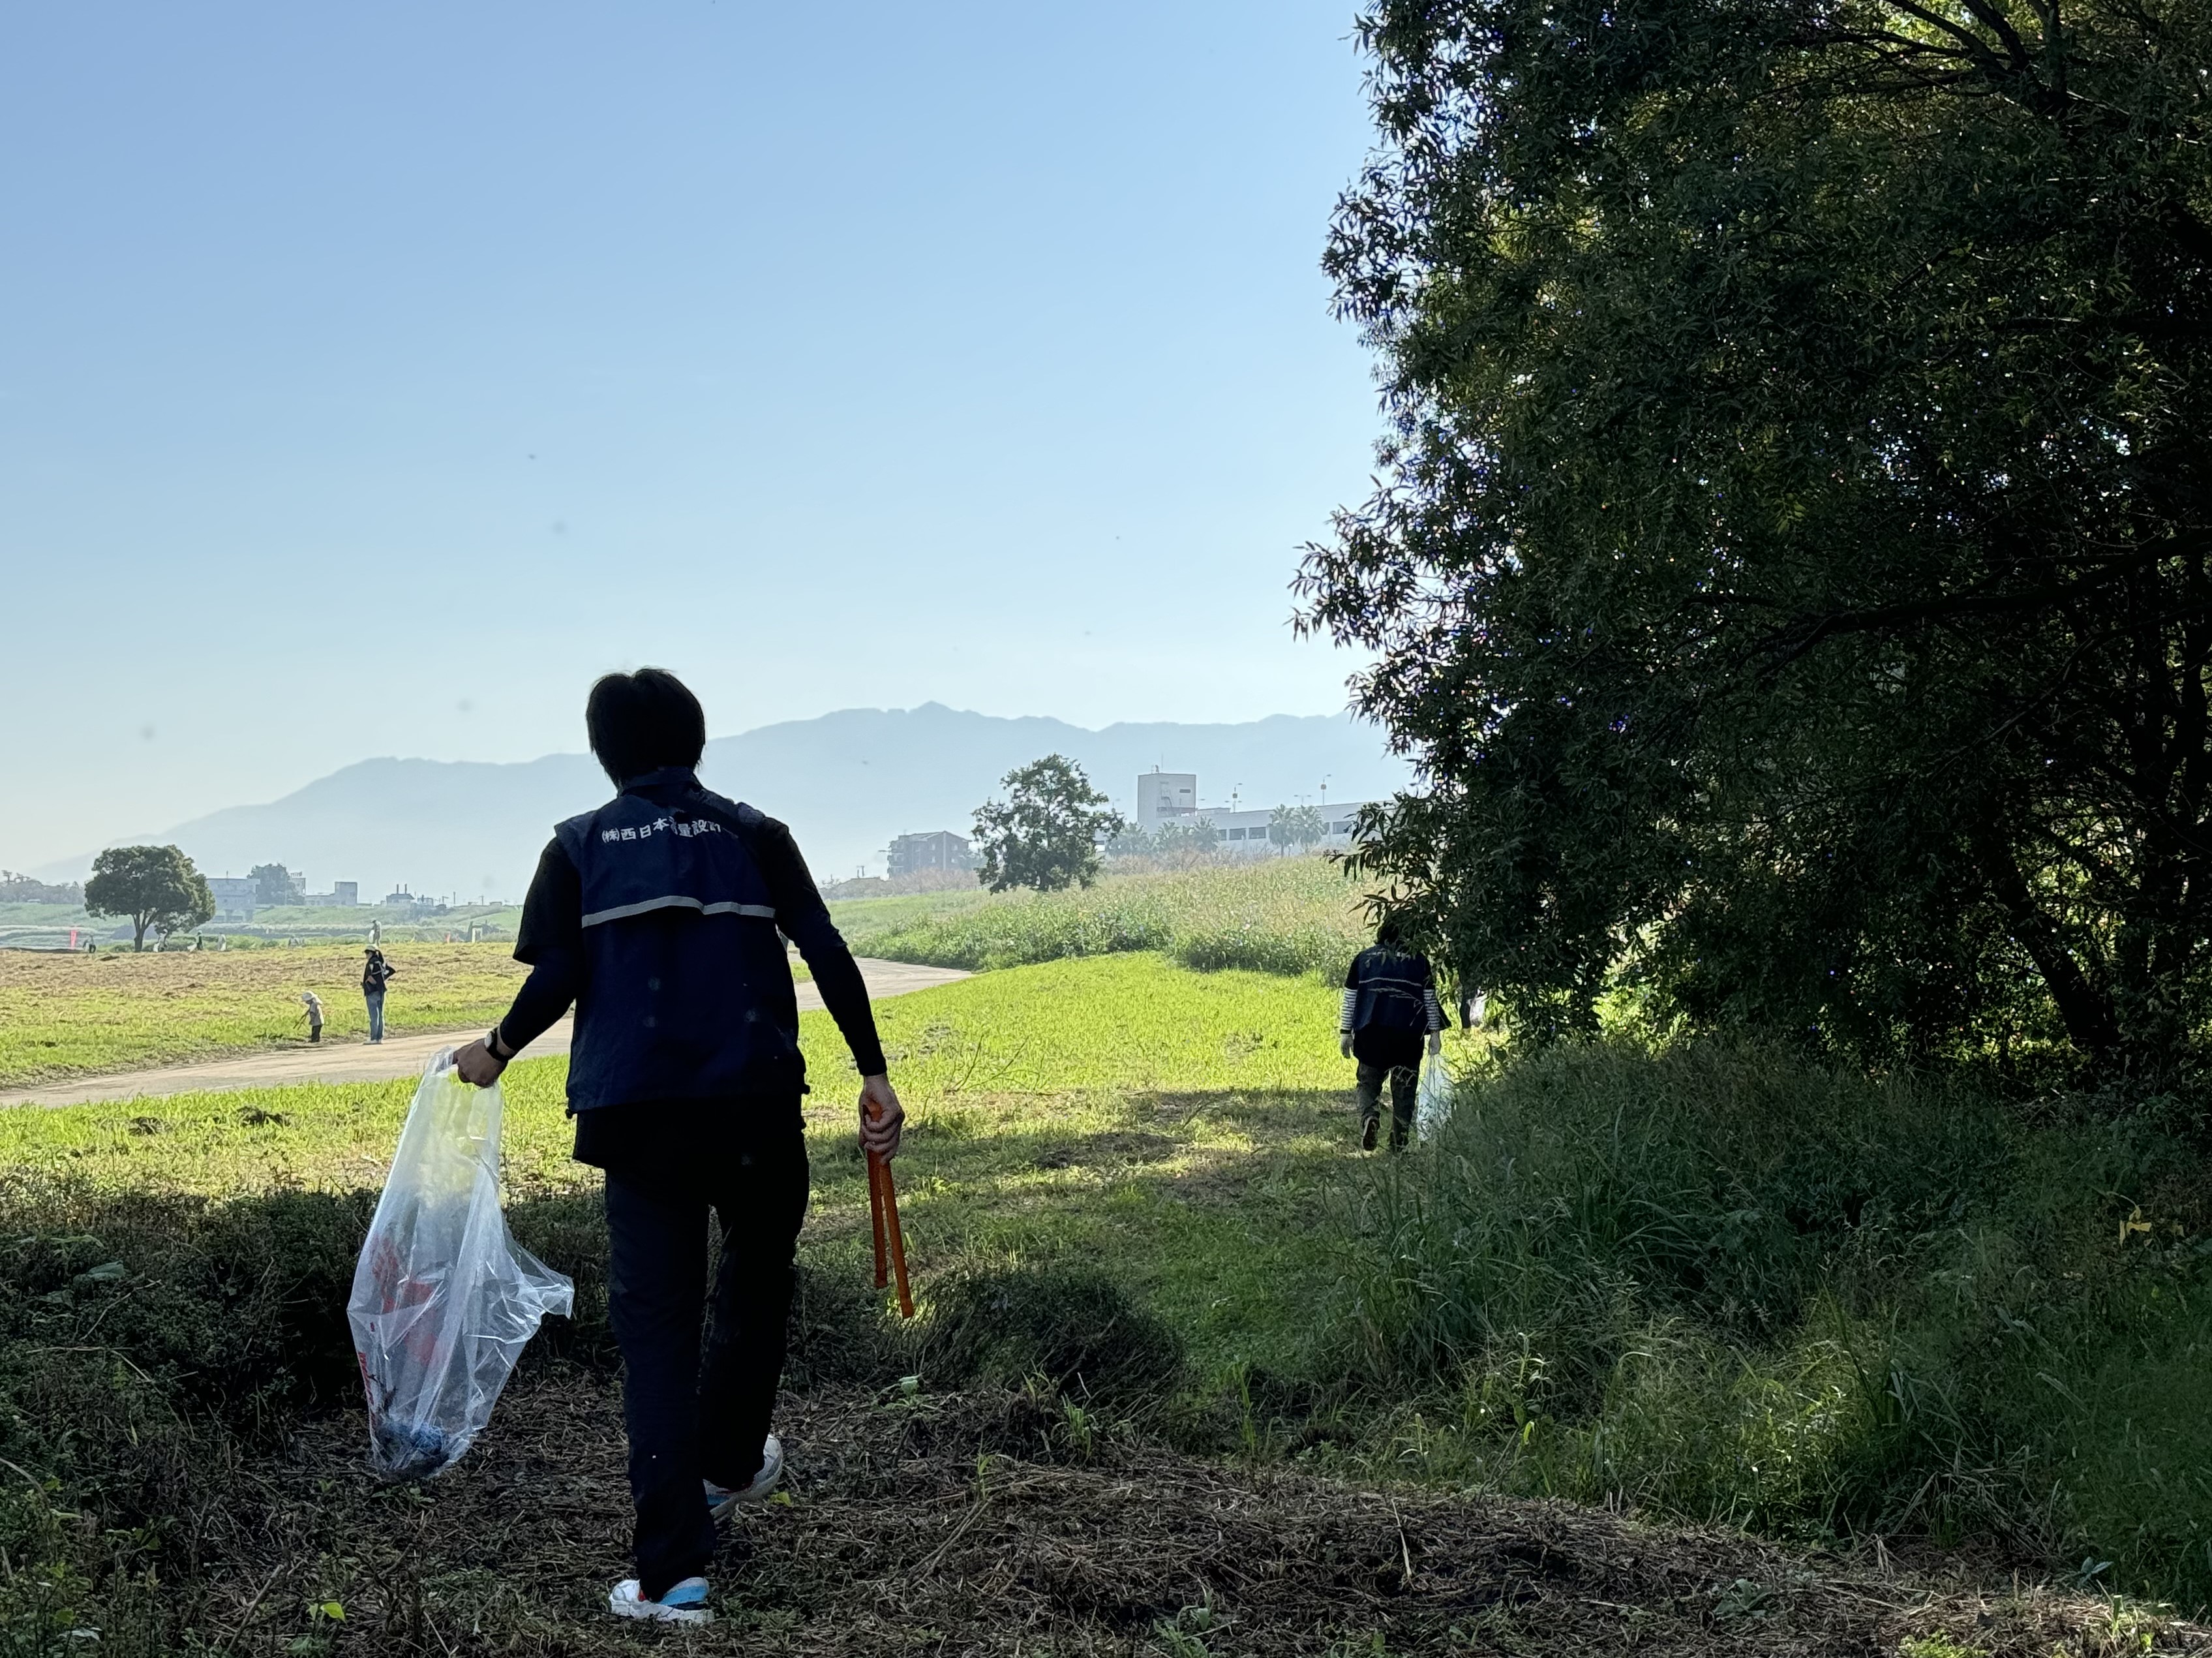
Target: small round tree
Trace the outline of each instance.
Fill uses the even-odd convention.
[[[1008,773],[1002,781],[1008,799],[988,802],[976,809],[974,823],[975,844],[981,856],[980,879],[993,891],[1024,887],[1052,892],[1094,881],[1100,866],[1099,844],[1123,830],[1125,822],[1074,762],[1055,753]]]
[[[89,914],[129,917],[134,929],[134,949],[142,951],[149,928],[162,936],[202,925],[214,916],[215,906],[208,884],[186,856],[176,845],[108,848],[98,855],[84,889],[84,904]]]

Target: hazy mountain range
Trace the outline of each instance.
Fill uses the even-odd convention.
[[[1278,716],[1238,724],[1121,723],[1095,732],[1047,717],[1002,718],[930,704],[909,710],[849,710],[711,741],[701,768],[704,782],[790,823],[819,880],[844,879],[861,865],[881,875],[886,844],[897,833],[947,829],[967,834],[972,813],[1009,770],[1053,751],[1072,756],[1127,814],[1138,772],[1155,768],[1197,772],[1202,803],[1227,805],[1232,789],[1246,808],[1318,797],[1325,779],[1330,802],[1370,799],[1404,785],[1407,767],[1385,753],[1379,732],[1346,716]],[[275,862],[306,874],[312,891],[328,891],[334,880],[356,880],[366,901],[404,884],[415,893],[519,898],[556,821],[603,802],[611,790],[588,754],[555,754],[520,765],[385,759],[358,762],[270,803],[238,807],[115,844],[178,844],[207,875],[244,875],[253,864]],[[91,852],[35,871],[46,881],[81,880],[91,864]]]

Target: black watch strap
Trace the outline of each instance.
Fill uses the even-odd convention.
[[[495,1059],[502,1064],[507,1063],[514,1057],[515,1050],[507,1049],[505,1052],[501,1052],[502,1044],[499,1027],[495,1025],[486,1033],[485,1043],[488,1051]]]

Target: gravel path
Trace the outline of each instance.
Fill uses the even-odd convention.
[[[258,1088],[303,1082],[364,1082],[415,1076],[439,1048],[459,1045],[483,1033],[474,1028],[388,1034],[380,1045],[361,1040],[289,1048],[220,1060],[108,1075],[0,1092],[0,1107],[21,1106],[54,1106],[195,1092]],[[873,998],[882,999],[955,981],[969,976],[963,971],[860,958],[860,966]],[[565,1018],[525,1051],[527,1058],[568,1051],[572,1023]],[[800,1010],[819,1010],[823,1004],[817,987],[810,980],[795,985]]]

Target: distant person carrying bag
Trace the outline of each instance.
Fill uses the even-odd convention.
[[[454,1060],[465,1081],[489,1087],[516,1052],[576,1006],[568,1084],[576,1159],[605,1171],[610,1321],[623,1356],[637,1576],[615,1585],[609,1606],[619,1617],[702,1624],[718,1518],[770,1493],[782,1474],[783,1448],[769,1430],[784,1356],[796,1245],[810,1187],[800,1099],[807,1090],[792,974],[778,930],[798,945],[860,1072],[860,1140],[882,1160],[896,1155],[902,1119],[875,1027],[866,987],[784,825],[702,788],[696,774],[706,730],[700,703],[672,674],[651,668],[604,677],[591,689],[586,717],[591,747],[619,791],[607,805],[560,824],[529,887],[514,954],[532,970],[502,1021]],[[708,1209],[720,1218],[723,1245],[711,1289],[712,1334],[702,1355]]]
[[[1378,928],[1376,944],[1354,957],[1346,978],[1340,1029],[1341,1052],[1358,1060],[1356,1083],[1362,1120],[1361,1149],[1374,1150],[1379,1135],[1383,1083],[1388,1078],[1392,1106],[1391,1149],[1404,1148],[1415,1116],[1419,1074],[1424,1041],[1431,1056],[1439,1055],[1445,1018],[1437,995],[1432,966],[1425,956],[1403,949],[1396,923],[1386,921]]]
[[[397,973],[377,948],[366,948],[362,984],[368,1016],[368,1040],[373,1044],[381,1043],[384,1033],[384,1007],[386,984]]]

